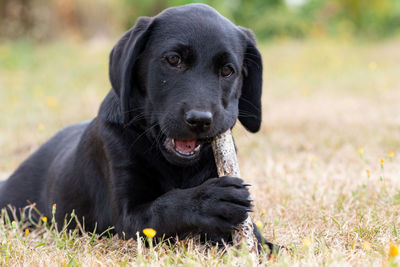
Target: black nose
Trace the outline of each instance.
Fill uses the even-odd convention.
[[[210,127],[212,122],[212,113],[207,111],[201,111],[192,109],[185,113],[184,118],[186,123],[192,131],[197,132],[203,132],[209,130]]]

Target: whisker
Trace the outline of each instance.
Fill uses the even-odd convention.
[[[158,124],[153,124],[155,125],[151,126],[144,131],[134,140],[133,141],[130,145],[129,150],[131,149],[134,144],[136,144],[137,141],[144,135],[151,131],[154,127],[158,126]]]

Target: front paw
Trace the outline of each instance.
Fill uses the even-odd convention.
[[[242,179],[230,177],[223,177],[219,178],[211,178],[201,185],[195,188],[192,197],[192,207],[193,215],[191,219],[192,223],[199,229],[197,230],[213,233],[229,233],[234,229],[247,218],[247,213],[251,211],[251,200],[249,192],[247,188],[247,184],[244,184]]]

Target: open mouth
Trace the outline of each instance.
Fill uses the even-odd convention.
[[[168,152],[169,152],[180,158],[185,159],[193,159],[197,157],[200,153],[201,150],[204,145],[204,144],[209,143],[211,142],[212,138],[205,138],[199,139],[195,138],[187,139],[183,139],[173,138],[167,137],[164,144]]]

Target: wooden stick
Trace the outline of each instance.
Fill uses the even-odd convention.
[[[219,177],[224,176],[240,177],[240,172],[234,143],[232,135],[230,130],[226,131],[226,132],[216,136],[212,142],[212,146],[216,163],[217,168]],[[249,215],[248,216],[245,221],[240,225],[240,229],[232,234],[234,244],[239,244],[243,238],[246,242],[250,251],[258,255],[258,248],[257,239],[254,234],[253,224]]]

